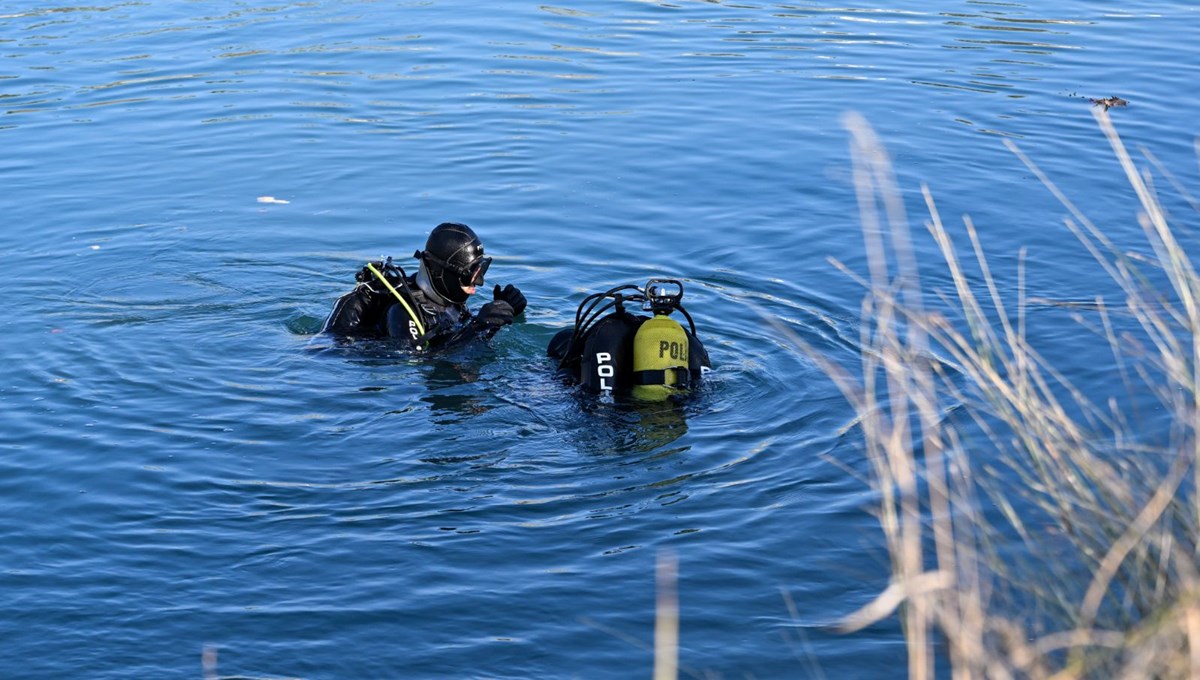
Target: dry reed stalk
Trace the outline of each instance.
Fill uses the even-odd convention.
[[[656,571],[656,614],[654,644],[654,661],[653,680],[675,680],[678,676],[679,611],[677,590],[678,560],[675,554],[668,550],[663,550],[658,553]]]
[[[950,673],[956,680],[989,677],[1077,678],[1101,671],[1124,676],[1148,669],[1166,677],[1200,677],[1200,573],[1193,558],[1200,519],[1200,446],[1195,429],[1200,420],[1200,281],[1185,251],[1172,232],[1147,176],[1140,175],[1105,112],[1096,117],[1142,206],[1142,225],[1154,255],[1149,262],[1167,278],[1170,296],[1155,291],[1133,255],[1120,251],[1011,141],[1006,143],[1073,215],[1065,223],[1120,288],[1140,336],[1117,332],[1104,299],[1095,302],[1100,331],[1128,390],[1149,389],[1171,413],[1171,440],[1165,450],[1148,448],[1116,401],[1097,405],[1028,343],[1022,250],[1015,325],[992,273],[973,222],[964,220],[989,312],[961,261],[928,188],[922,189],[931,220],[926,224],[949,270],[958,322],[924,308],[911,239],[889,157],[865,120],[855,115],[846,117],[869,271],[862,311],[861,374],[855,378],[778,324],[827,373],[856,410],[879,499],[879,519],[891,560],[891,584],[873,601],[842,621],[845,630],[856,630],[899,611],[907,643],[909,677],[924,680],[936,674],[933,638],[945,639]],[[1033,558],[1056,570],[1059,556],[1093,573],[1082,596],[1069,584],[1029,584],[1036,605],[1058,614],[1059,630],[1035,634],[1036,616],[996,597],[989,584],[1005,572],[989,555],[990,545],[1007,533],[989,525],[977,509],[980,492],[988,493]],[[1045,552],[1044,528],[1034,529],[1029,510],[1036,510],[1066,541]],[[946,417],[947,401],[964,407],[971,430]],[[1190,495],[1178,492],[1189,467],[1194,474]],[[1173,462],[1165,467],[1145,458],[1150,452]],[[1011,472],[996,475],[997,461]]]

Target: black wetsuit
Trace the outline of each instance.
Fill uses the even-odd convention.
[[[448,347],[477,337],[490,338],[501,326],[487,321],[485,315],[473,316],[464,304],[448,302],[424,290],[418,281],[419,274],[408,276],[396,266],[375,261],[374,268],[386,278],[395,294],[366,266],[355,276],[359,283],[353,290],[338,299],[322,330],[341,337],[382,339],[393,338],[418,351]],[[404,302],[397,298],[397,292]]]

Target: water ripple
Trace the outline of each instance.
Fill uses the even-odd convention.
[[[1106,291],[1061,229],[1061,209],[994,138],[1017,138],[1069,192],[1078,193],[1121,247],[1141,237],[1124,180],[1089,118],[1087,96],[1121,94],[1132,102],[1115,117],[1132,142],[1147,145],[1190,186],[1194,157],[1188,108],[1174,105],[1188,68],[1196,11],[1179,3],[1139,3],[1108,11],[1074,0],[1047,8],[1007,3],[951,2],[927,9],[734,2],[571,4],[428,2],[282,2],[266,5],[119,2],[101,6],[0,11],[0,169],[6,224],[0,250],[7,277],[0,410],[0,581],[13,616],[0,632],[23,677],[164,677],[193,673],[203,644],[218,652],[221,677],[557,676],[574,667],[597,677],[630,677],[651,668],[655,555],[665,547],[680,555],[685,666],[697,676],[793,677],[811,667],[789,644],[802,631],[826,677],[888,676],[903,648],[903,631],[889,623],[846,637],[827,626],[886,587],[887,561],[870,508],[875,501],[854,415],[809,350],[853,370],[859,363],[862,288],[829,262],[867,271],[842,112],[861,110],[887,139],[914,224],[926,213],[918,188],[928,182],[945,218],[971,213],[1005,293],[1014,291],[1021,245],[1031,312],[1050,351],[1092,364],[1084,379],[1106,382],[1062,318]],[[444,219],[476,225],[496,258],[488,277],[519,284],[531,301],[524,319],[484,346],[426,362],[385,343],[339,343],[313,335],[364,259],[390,254],[403,262]],[[609,405],[556,384],[545,347],[587,293],[661,276],[678,277],[715,368],[693,399],[665,405]],[[935,248],[917,228],[915,248],[924,264],[937,265]],[[953,287],[945,275],[921,272],[933,292]]]

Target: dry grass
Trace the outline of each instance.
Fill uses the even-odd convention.
[[[1119,305],[1099,298],[1087,311],[1099,341],[1111,346],[1114,370],[1134,399],[1094,403],[1028,342],[1025,286],[1006,292],[997,287],[972,222],[965,220],[973,261],[962,262],[928,189],[923,190],[930,217],[926,225],[940,250],[954,290],[934,312],[926,307],[906,219],[887,153],[862,118],[848,116],[860,210],[870,262],[862,311],[861,365],[851,372],[805,347],[831,376],[858,413],[879,499],[879,517],[891,559],[891,584],[872,603],[845,619],[845,628],[852,631],[894,614],[901,617],[908,647],[908,676],[934,678],[937,663],[948,663],[953,678],[1200,677],[1200,570],[1196,555],[1200,445],[1196,436],[1200,382],[1200,280],[1172,231],[1147,175],[1140,173],[1103,110],[1094,115],[1141,202],[1141,223],[1153,256],[1136,258],[1118,250],[1018,147],[1009,147],[1069,209],[1067,225],[1124,293]],[[1140,432],[1127,406],[1152,394],[1167,413],[1165,432]],[[1021,560],[1000,556],[1019,540]]]

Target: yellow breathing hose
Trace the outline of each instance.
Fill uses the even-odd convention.
[[[409,314],[415,323],[419,334],[423,336],[425,334],[425,330],[420,318],[404,298],[390,283],[371,263],[367,263],[367,267],[387,288],[398,300]]]

